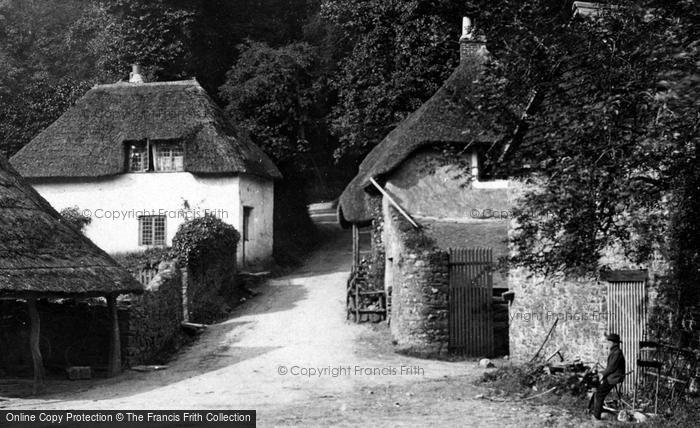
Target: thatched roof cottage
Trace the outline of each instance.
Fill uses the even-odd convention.
[[[506,223],[502,221],[494,223],[488,221],[490,209],[496,214],[509,210],[505,189],[508,182],[501,180],[489,180],[479,167],[484,153],[498,138],[473,106],[470,97],[487,57],[484,38],[471,34],[463,36],[460,41],[460,64],[437,92],[417,110],[390,132],[364,159],[357,174],[341,195],[338,207],[338,218],[341,225],[347,227],[351,225],[362,227],[381,220],[382,214],[374,208],[383,199],[387,199],[373,182],[377,183],[406,211],[422,223],[433,224],[429,231],[433,231],[444,247],[455,246],[494,246],[500,256],[508,252],[504,241],[507,231]],[[452,233],[439,233],[444,227]],[[486,228],[494,233],[482,234]],[[453,234],[456,230],[464,231],[457,235]]]
[[[453,73],[433,96],[385,137],[364,159],[357,175],[346,188],[340,198],[338,212],[340,225],[356,228],[371,225],[373,232],[372,266],[384,273],[383,288],[391,293],[391,325],[393,337],[400,349],[423,355],[444,354],[448,347],[458,346],[447,338],[453,333],[448,326],[448,259],[430,251],[437,249],[443,252],[451,248],[488,248],[495,259],[507,255],[508,211],[508,181],[489,179],[480,166],[488,148],[499,138],[473,105],[471,96],[488,56],[484,38],[475,32],[469,19],[465,17],[463,34],[460,40],[460,63]],[[491,286],[507,290],[507,280],[495,273]],[[423,238],[417,239],[406,231],[412,228],[419,230]],[[414,246],[423,241],[424,249]],[[360,259],[356,250],[354,263]],[[372,278],[382,278],[380,272]],[[490,307],[490,293],[487,298]]]
[[[143,286],[104,252],[78,231],[67,225],[53,208],[17,174],[5,159],[0,156],[0,299],[27,300],[32,323],[31,342],[36,384],[41,382],[43,365],[39,345],[39,317],[36,307],[36,298],[64,298],[107,297],[113,318],[112,329],[112,351],[110,355],[110,371],[113,375],[120,370],[119,334],[115,300],[119,294],[143,292]]]
[[[451,350],[472,356],[486,356],[503,351],[520,361],[558,351],[567,358],[594,361],[606,355],[600,344],[605,332],[615,332],[626,338],[623,349],[634,367],[640,341],[645,340],[648,293],[667,268],[660,259],[636,264],[617,248],[607,248],[599,264],[608,268],[599,274],[573,278],[562,273],[554,273],[545,277],[519,267],[509,267],[507,274],[489,271],[485,266],[508,254],[507,238],[509,233],[517,233],[517,228],[509,230],[511,208],[525,189],[513,180],[488,180],[483,174],[480,161],[484,152],[497,138],[475,108],[470,98],[487,55],[483,40],[470,29],[470,22],[465,20],[465,31],[460,41],[461,63],[436,94],[388,135],[363,161],[356,176],[340,197],[338,212],[339,224],[355,229],[370,226],[374,232],[372,262],[379,272],[369,278],[381,278],[379,286],[391,294],[391,331],[399,350],[429,356]],[[584,2],[573,2],[573,14],[594,17],[600,6]],[[359,262],[359,247],[356,243],[353,263]],[[545,97],[539,108],[550,108]],[[444,150],[451,146],[461,150]]]
[[[268,258],[272,253],[274,180],[281,177],[280,172],[264,152],[233,126],[196,80],[144,83],[136,65],[130,81],[94,86],[77,103],[15,155],[10,162],[56,208],[76,206],[93,219],[85,233],[107,252],[122,252],[169,245],[178,228],[186,219],[211,213],[237,228],[243,236],[238,256],[240,262],[254,262]]]

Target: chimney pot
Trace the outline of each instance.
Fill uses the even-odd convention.
[[[132,72],[131,70],[130,75],[129,82],[132,83],[144,83],[144,79],[141,73],[141,66],[138,64],[132,64]]]
[[[460,47],[460,63],[463,64],[475,61],[476,58],[482,57],[487,54],[485,42],[485,37],[476,30],[472,20],[470,17],[464,17],[462,25],[462,34],[459,41]]]
[[[473,34],[472,33],[473,27],[471,18],[467,17],[463,17],[462,32],[461,39],[471,39]]]

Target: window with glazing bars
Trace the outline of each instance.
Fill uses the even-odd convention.
[[[148,171],[149,165],[149,161],[147,149],[147,146],[145,142],[135,142],[128,145],[129,159],[129,172],[143,172]]]
[[[166,216],[143,216],[139,218],[139,245],[146,246],[162,246],[166,245],[165,239],[166,235]]]
[[[183,144],[176,142],[160,142],[154,144],[154,165],[155,171],[166,172],[184,171],[184,153]]]

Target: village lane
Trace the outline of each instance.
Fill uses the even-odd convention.
[[[258,295],[238,307],[227,321],[211,326],[196,343],[180,352],[166,370],[147,373],[128,372],[117,378],[94,381],[78,391],[47,394],[38,399],[15,399],[0,402],[1,409],[257,409],[259,426],[364,426],[369,419],[374,426],[425,426],[438,423],[442,426],[578,426],[566,412],[511,403],[500,403],[474,398],[484,390],[473,383],[483,372],[476,362],[455,362],[423,360],[395,354],[392,350],[387,325],[358,325],[345,320],[345,283],[349,273],[351,246],[349,234],[336,230],[325,245],[293,274],[270,281],[256,290]]]

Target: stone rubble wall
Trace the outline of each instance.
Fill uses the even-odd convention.
[[[446,252],[427,245],[423,247],[418,243],[425,243],[418,234],[423,232],[411,230],[406,221],[394,208],[388,208],[384,223],[386,239],[390,241],[392,262],[387,266],[387,278],[391,278],[392,299],[391,322],[391,333],[397,352],[428,358],[444,357],[448,354],[449,338],[448,311],[449,279],[449,257]]]
[[[536,275],[524,268],[509,268],[508,287],[514,294],[514,300],[509,309],[509,345],[511,358],[517,361],[529,361],[541,346],[554,322],[559,317],[557,325],[541,353],[546,358],[559,349],[566,361],[579,357],[585,361],[605,363],[608,351],[604,336],[609,333],[607,291],[608,283],[594,276],[584,277],[568,277],[561,274],[552,274],[546,278]],[[666,262],[659,256],[645,264],[634,263],[628,259],[620,248],[608,248],[603,251],[599,264],[613,270],[647,270],[649,277],[647,281],[647,315],[651,314],[657,294],[658,285],[668,270]],[[511,202],[514,206],[518,199],[528,188],[521,183],[512,183],[511,188]],[[510,234],[516,229],[517,223],[511,218]]]
[[[158,274],[147,286],[145,292],[141,295],[136,295],[129,298],[130,303],[128,312],[125,314],[128,318],[127,340],[125,362],[129,366],[152,363],[169,347],[174,347],[181,334],[181,324],[183,320],[182,275],[175,260],[167,262],[162,262],[158,268]]]
[[[607,327],[607,308],[606,283],[590,279],[566,279],[562,277],[546,279],[530,275],[525,269],[512,269],[509,274],[510,290],[516,294],[509,311],[509,346],[511,358],[518,361],[527,361],[532,358],[542,344],[554,322],[559,319],[555,328],[541,353],[546,358],[558,349],[567,361],[578,357],[589,362],[605,362],[606,348],[603,340]]]

